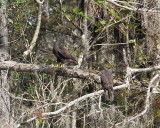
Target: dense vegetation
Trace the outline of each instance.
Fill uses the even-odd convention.
[[[77,128],[108,128],[112,127],[143,128],[160,127],[160,102],[158,93],[159,77],[157,77],[159,67],[160,34],[159,7],[158,0],[145,0],[141,1],[137,0],[126,0],[122,1],[104,0],[36,0],[8,0],[6,13],[7,17],[7,21],[9,46],[8,47],[10,56],[8,60],[23,64],[32,64],[49,66],[53,66],[53,73],[43,73],[37,72],[31,69],[30,72],[11,70],[8,81],[10,85],[9,92],[11,107],[10,115],[14,123],[17,127],[32,128]],[[69,69],[75,73],[73,76],[68,73],[57,73],[56,69],[62,68],[57,66],[57,61],[49,46],[55,42],[60,44],[70,51],[76,58],[79,64],[78,66],[66,65],[63,68]],[[102,88],[100,82],[95,80],[100,75],[99,66],[101,63],[112,71],[114,82],[114,102],[108,102],[105,98]],[[90,77],[79,77],[79,72],[83,74],[88,73],[92,73],[96,75],[94,78]],[[31,50],[26,54],[27,49]],[[33,49],[29,48],[33,45]],[[150,67],[151,69],[146,71]]]

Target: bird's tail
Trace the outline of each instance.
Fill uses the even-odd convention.
[[[109,101],[113,101],[114,99],[114,93],[112,89],[107,89],[109,90],[104,90],[106,99]]]

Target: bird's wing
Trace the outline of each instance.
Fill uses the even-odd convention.
[[[60,53],[62,57],[67,59],[71,59],[75,60],[75,59],[72,55],[68,50],[64,48],[60,48],[58,52],[59,52],[59,55]]]
[[[108,80],[107,76],[106,76],[104,71],[102,71],[101,76],[101,83],[104,88],[106,87],[104,86],[108,86]]]
[[[109,70],[105,70],[105,75],[107,80],[106,80],[109,87],[111,90],[113,87],[113,81],[112,74]]]
[[[66,55],[60,50],[57,51],[59,57],[60,57],[64,59],[66,59]]]
[[[104,70],[103,70],[101,74],[101,83],[105,89],[113,88],[113,79],[111,75],[111,74]]]
[[[102,72],[101,70],[101,84],[103,87],[105,96],[107,100],[112,101],[113,101],[114,97],[113,90],[113,79],[111,75],[108,71],[103,70]]]

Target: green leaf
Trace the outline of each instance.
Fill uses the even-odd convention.
[[[44,121],[41,119],[40,118],[36,124],[37,127]]]
[[[76,13],[79,15],[83,15],[83,12],[82,11],[80,12]]]
[[[98,32],[102,30],[101,26],[100,28],[96,29],[95,32]]]
[[[62,10],[65,12],[67,8],[67,6],[66,5],[62,5]]]
[[[128,24],[129,29],[130,28],[134,28],[134,29],[138,27],[138,25],[130,24]]]
[[[83,15],[83,12],[81,11],[82,10],[77,7],[73,9],[73,13],[77,14],[78,15]]]
[[[112,9],[109,11],[109,15],[110,13],[113,17],[114,16],[117,14],[114,9]]]
[[[100,0],[97,2],[100,4],[104,4],[104,1]]]
[[[133,40],[129,40],[130,43],[135,43],[136,41],[134,38]]]
[[[104,20],[99,22],[103,25],[106,25],[106,21]]]
[[[70,19],[72,19],[72,16],[68,14],[66,14],[64,15]]]
[[[78,8],[80,7],[77,7],[73,9],[73,12],[77,14],[77,13],[81,11],[82,10]]]
[[[88,16],[89,15],[84,15],[88,20],[92,20],[92,17]]]
[[[125,14],[130,14],[131,12],[131,11],[127,9],[123,9],[119,12],[121,12]]]
[[[143,60],[143,57],[139,57],[138,60],[141,61]]]
[[[143,29],[137,29],[135,30],[140,31],[144,34],[146,34],[146,33]]]
[[[16,0],[17,3],[22,3],[27,2],[27,0]]]

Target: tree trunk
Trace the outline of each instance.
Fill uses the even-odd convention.
[[[3,116],[3,120],[5,119],[8,123],[10,119],[10,98],[7,92],[9,91],[9,85],[8,74],[8,70],[4,70],[0,71],[0,114],[1,120]],[[9,56],[8,55],[8,31],[7,27],[6,10],[6,6],[7,2],[5,1],[1,1],[0,16],[0,62],[2,62],[8,60]]]
[[[86,17],[83,17],[83,22],[82,20],[83,28],[82,26],[83,30],[82,41],[82,45],[84,49],[83,55],[85,66],[87,64],[88,66],[87,62],[88,64],[87,60],[88,62],[89,48],[89,39],[90,37],[88,27],[88,22]],[[83,7],[82,7],[84,12],[84,16],[85,14],[87,17],[88,12],[87,14],[88,10],[88,0],[83,0],[82,4],[83,2]]]
[[[145,27],[147,32],[146,37],[146,48],[147,46],[146,52],[148,56],[149,56],[151,60],[155,60],[155,62],[151,62],[149,61],[147,66],[149,66],[153,65],[156,61],[155,59],[157,54],[157,46],[156,46],[160,40],[160,28],[159,30],[160,24],[160,19],[159,21],[160,14],[157,12],[152,12],[144,11],[144,27]],[[160,3],[159,0],[152,1],[148,0],[144,0],[144,8],[147,9],[154,9],[154,8],[158,10],[159,6],[160,6],[159,3]]]
[[[160,62],[160,43],[158,43],[157,46],[157,59],[158,61],[157,63],[159,66]],[[157,13],[157,18],[158,26],[155,28],[160,28],[160,13]],[[158,29],[158,33],[156,34],[158,34],[158,38],[157,42],[160,42],[160,29]],[[156,0],[157,2],[156,6],[157,4],[157,8],[160,8],[160,0]]]

